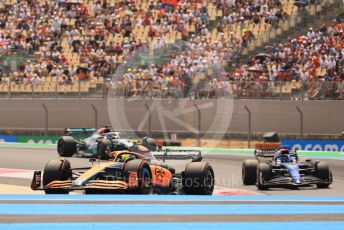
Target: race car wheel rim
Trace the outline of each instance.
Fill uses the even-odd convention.
[[[208,169],[205,176],[204,181],[204,186],[206,195],[207,194],[212,194],[214,187],[214,179],[212,171]]]
[[[150,174],[149,170],[145,167],[144,167],[141,172],[142,173],[141,176],[142,179],[141,188],[143,194],[147,194],[151,192],[152,183]]]

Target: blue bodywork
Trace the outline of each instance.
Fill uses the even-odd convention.
[[[283,148],[278,150],[272,155],[273,159],[266,162],[271,167],[271,173],[265,170],[266,174],[272,174],[264,177],[260,176],[258,180],[260,186],[277,187],[290,185],[295,186],[299,186],[318,185],[316,186],[328,185],[332,183],[332,175],[330,171],[328,178],[320,178],[316,171],[316,165],[320,162],[313,163],[309,160],[304,162],[300,162],[296,153],[297,152],[291,152],[288,148]]]
[[[305,165],[303,164],[298,162],[298,158],[296,154],[295,153],[291,153],[286,149],[282,149],[275,153],[273,165],[277,168],[283,169],[281,168],[287,169],[290,175],[290,176],[295,184],[300,184],[301,182],[300,169],[299,164]]]

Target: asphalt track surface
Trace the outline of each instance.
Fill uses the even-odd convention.
[[[256,186],[243,186],[241,178],[241,167],[243,160],[252,157],[245,155],[236,155],[230,154],[224,155],[217,155],[211,154],[205,155],[203,161],[209,162],[212,166],[215,172],[216,184],[217,187],[226,188],[231,190],[246,191],[253,194],[272,195],[293,195],[338,196],[344,196],[344,160],[328,159],[319,159],[328,163],[333,173],[334,181],[329,189],[318,189],[315,187],[304,187],[293,190],[292,189],[276,188],[270,189],[267,191],[261,191],[257,190]],[[50,160],[59,157],[55,149],[41,149],[7,148],[0,148],[0,168],[28,169],[29,170],[43,170],[46,163]],[[31,180],[25,179],[0,177],[0,184],[8,184],[24,186],[29,186]],[[72,157],[73,158],[68,158],[71,163],[72,167],[84,167],[90,165],[88,159]],[[186,161],[172,161],[171,165],[175,166],[177,170],[181,170],[185,167]]]
[[[325,228],[334,229],[342,229],[344,225],[344,160],[321,160],[329,163],[334,176],[334,182],[329,189],[301,188],[296,190],[284,189],[272,189],[262,192],[257,190],[255,186],[243,186],[241,180],[241,165],[243,160],[251,156],[227,155],[212,155],[204,155],[204,160],[210,163],[215,170],[216,182],[217,187],[233,190],[246,191],[250,194],[259,194],[259,196],[160,196],[153,195],[147,196],[135,196],[121,195],[107,196],[71,195],[67,196],[29,195],[0,195],[0,229],[29,229],[44,228],[49,230],[54,229],[69,228],[86,230],[95,228],[108,229],[144,229],[161,228],[168,230],[197,228],[197,230],[214,228],[221,229],[262,229],[267,230],[274,229],[282,223],[284,228],[321,230]],[[58,157],[55,149],[38,149],[0,148],[0,168],[24,169],[29,170],[42,170],[46,162]],[[30,182],[28,178],[20,178],[0,177],[0,184],[7,184],[23,186],[29,186]],[[86,158],[69,158],[72,167],[82,167],[90,164]],[[185,165],[186,161],[174,161],[170,163],[181,171]]]

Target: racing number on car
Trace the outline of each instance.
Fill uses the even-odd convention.
[[[162,169],[157,167],[156,169],[155,167],[155,171],[156,181],[161,184],[163,183],[163,179],[165,175],[165,171]]]

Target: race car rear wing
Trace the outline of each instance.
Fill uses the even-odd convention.
[[[186,160],[191,159],[193,163],[194,162],[198,162],[202,160],[202,155],[200,150],[178,150],[170,149],[166,149],[161,151],[152,152],[155,157],[159,159],[162,159],[164,163],[166,159],[167,160]]]
[[[276,150],[255,150],[254,153],[255,157],[260,157],[269,158],[274,157]]]
[[[165,146],[177,146],[175,147],[181,146],[181,142],[176,141],[172,141],[166,140],[168,141],[161,139],[156,140],[156,143],[155,143],[158,148],[160,149]]]
[[[255,149],[254,154],[256,158],[259,157],[270,158],[274,157],[274,155],[280,148],[281,147],[279,143],[269,142],[260,142],[255,144]]]
[[[66,128],[64,132],[64,135],[83,135],[87,136],[97,131],[97,129],[93,128]]]
[[[271,142],[259,142],[255,144],[255,149],[258,150],[277,150],[281,148],[280,144],[279,143]]]

